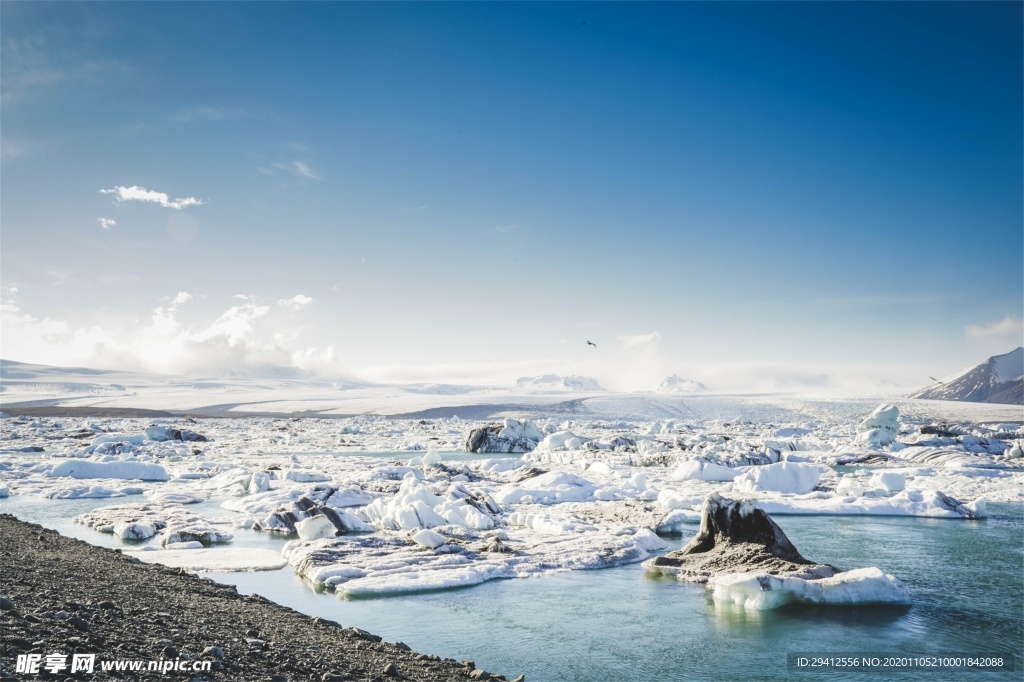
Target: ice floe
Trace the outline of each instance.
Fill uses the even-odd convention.
[[[121,479],[151,481],[167,481],[170,477],[164,467],[160,464],[132,461],[98,461],[70,459],[55,464],[48,475],[52,477],[69,477],[81,479]]]
[[[295,571],[315,584],[333,588],[343,595],[378,594],[419,591],[468,586],[494,579],[532,576],[555,570],[598,569],[641,561],[652,551],[663,548],[665,543],[645,529],[621,536],[605,530],[591,529],[553,533],[539,533],[530,528],[513,527],[490,536],[474,536],[447,527],[430,531],[418,531],[410,537],[400,535],[364,536],[290,542],[283,548],[283,554]]]
[[[277,570],[287,565],[287,560],[278,552],[270,550],[253,548],[209,548],[175,549],[169,548],[156,551],[130,550],[126,553],[146,563],[157,563],[174,568],[180,568],[195,572],[244,572]]]

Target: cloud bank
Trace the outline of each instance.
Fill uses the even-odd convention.
[[[66,320],[33,316],[19,307],[16,287],[7,287],[0,311],[4,358],[49,365],[76,366],[194,376],[237,376],[282,378],[361,379],[382,383],[452,383],[482,386],[511,386],[520,377],[552,373],[593,377],[609,390],[650,392],[671,374],[704,383],[710,392],[755,393],[812,391],[817,393],[840,390],[905,393],[926,384],[935,367],[904,364],[881,365],[744,362],[703,363],[667,355],[661,347],[660,332],[619,336],[619,345],[604,344],[596,351],[564,357],[502,358],[491,361],[455,361],[415,364],[400,361],[386,364],[360,362],[360,358],[339,358],[334,347],[307,343],[303,323],[309,319],[313,298],[305,295],[268,299],[242,294],[225,301],[224,308],[200,311],[192,294],[183,290],[152,307],[141,323],[135,321],[74,324]]]
[[[987,337],[1013,333],[1015,332],[1019,335],[1024,328],[1024,319],[1009,315],[999,321],[988,325],[968,325],[965,330],[968,337]]]
[[[0,322],[4,330],[4,358],[63,366],[81,366],[172,374],[189,375],[340,378],[344,374],[333,348],[311,348],[301,344],[301,327],[296,327],[292,311],[305,307],[313,299],[300,295],[284,300],[292,305],[277,306],[250,296],[238,301],[213,317],[202,317],[190,324],[183,322],[183,312],[194,299],[190,293],[182,291],[153,308],[146,323],[120,326],[113,322],[76,326],[65,320],[35,317],[23,311],[14,300],[5,300],[0,307]]]

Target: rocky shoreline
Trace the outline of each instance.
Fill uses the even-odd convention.
[[[98,547],[0,513],[0,679],[265,680],[332,680],[387,681],[401,679],[424,681],[507,679],[476,668],[473,663],[412,652],[405,644],[382,642],[380,637],[323,619],[310,617],[256,595],[242,596],[231,586],[155,564],[143,564],[117,551]],[[159,661],[170,670],[100,670],[103,661]],[[16,673],[18,655],[40,654],[39,673]],[[74,654],[95,655],[93,672],[70,672]],[[64,655],[66,667],[54,672],[45,671],[48,654]]]

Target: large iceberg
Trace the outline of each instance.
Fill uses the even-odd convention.
[[[895,440],[899,430],[899,411],[896,406],[888,404],[880,405],[858,425],[855,440],[856,444],[869,445],[889,445]]]
[[[482,453],[523,453],[532,451],[543,438],[543,435],[533,422],[526,420],[519,420],[506,418],[502,425],[494,425],[473,429],[467,438],[465,448],[467,452]]]

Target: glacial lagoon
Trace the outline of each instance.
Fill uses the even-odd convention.
[[[316,590],[287,567],[276,571],[202,574],[303,612],[367,630],[392,641],[402,641],[418,651],[474,661],[478,667],[513,674],[525,673],[529,681],[616,680],[827,679],[831,680],[918,679],[1019,679],[1024,631],[1024,504],[992,503],[984,520],[935,519],[910,517],[774,516],[776,521],[806,557],[846,568],[874,565],[896,576],[912,595],[910,607],[818,607],[794,605],[771,611],[749,611],[714,601],[705,587],[648,575],[639,564],[589,571],[558,572],[522,579],[489,581],[472,587],[369,598],[340,598],[330,591]],[[1016,657],[1016,672],[822,672],[797,673],[786,668],[788,652],[843,654],[992,654]],[[71,521],[72,516],[108,504],[110,500],[49,500],[18,496],[0,500],[0,510],[98,544],[125,548],[121,541]],[[279,550],[288,538],[236,528],[234,545]],[[684,545],[690,533],[666,537],[669,552]]]

